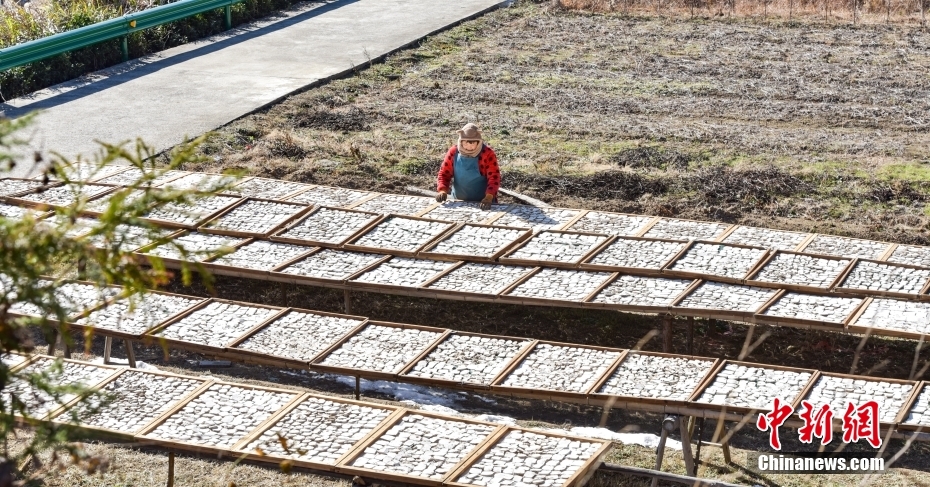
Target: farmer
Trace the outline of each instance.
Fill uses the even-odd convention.
[[[450,147],[439,170],[437,185],[437,201],[445,202],[450,192],[453,198],[466,201],[480,201],[481,210],[488,210],[496,200],[501,178],[496,155],[491,147],[483,143],[480,129],[474,124],[468,123],[458,132],[459,136],[457,144]]]

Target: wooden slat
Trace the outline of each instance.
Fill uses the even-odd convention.
[[[495,430],[482,441],[464,458],[443,477],[443,485],[454,485],[456,479],[466,472],[472,465],[478,461],[502,438],[512,429],[503,425],[499,425]]]

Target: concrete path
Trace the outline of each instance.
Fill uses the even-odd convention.
[[[501,0],[343,0],[302,5],[294,10],[205,39],[122,64],[0,105],[0,115],[15,118],[34,110],[42,110],[30,132],[31,150],[56,151],[68,157],[92,155],[99,148],[94,139],[113,143],[141,137],[160,151],[223,125],[315,83],[343,74],[465,19],[480,14],[500,4]],[[23,177],[36,170],[25,165],[1,176]]]

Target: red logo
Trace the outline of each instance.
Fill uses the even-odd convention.
[[[843,442],[854,443],[863,438],[876,449],[882,445],[879,429],[879,405],[875,400],[870,400],[857,407],[849,401],[842,418]],[[801,401],[802,410],[798,414],[804,424],[798,431],[800,442],[810,444],[816,438],[820,438],[821,445],[828,445],[833,440],[832,423],[834,414],[829,404],[823,404],[817,407],[807,401]],[[794,411],[793,407],[779,398],[775,398],[770,412],[759,415],[756,425],[759,431],[770,431],[770,446],[775,450],[780,450],[781,446],[778,429],[791,415]]]
[[[770,430],[770,446],[775,450],[780,450],[781,446],[778,433],[778,429],[790,416],[793,411],[793,407],[789,404],[782,404],[782,402],[777,396],[774,400],[772,411],[766,414],[760,414],[757,421],[757,426],[760,431]]]
[[[824,404],[815,412],[814,406],[807,401],[802,401],[803,410],[798,414],[805,423],[799,430],[799,439],[802,443],[811,444],[814,437],[821,438],[821,445],[828,445],[832,440],[832,423],[833,413],[829,404]]]
[[[879,406],[876,401],[872,400],[863,404],[857,408],[853,403],[848,402],[846,410],[843,416],[843,441],[847,443],[857,442],[864,437],[873,448],[879,448],[882,443],[879,433]]]

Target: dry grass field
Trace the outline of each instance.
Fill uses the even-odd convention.
[[[345,78],[326,83],[212,132],[201,149],[211,162],[185,167],[191,170],[243,169],[251,175],[400,193],[407,184],[432,189],[441,154],[454,140],[455,130],[468,121],[478,121],[502,162],[504,186],[557,205],[712,220],[930,245],[930,50],[930,33],[915,26],[830,24],[712,16],[674,19],[555,9],[547,2],[522,1],[455,28]],[[655,318],[611,312],[461,303],[368,294],[357,297],[355,313],[379,319],[493,333],[630,348],[658,324]],[[757,334],[772,332],[745,360],[850,373],[860,337],[758,326]],[[749,426],[733,438],[735,466],[726,466],[718,449],[703,448],[700,475],[767,487],[860,485],[861,477],[832,475],[755,477],[745,467],[745,452],[763,448],[766,439]],[[183,457],[178,486],[348,485],[327,477],[287,477],[270,469]],[[104,477],[85,478],[69,470],[48,480],[48,486],[163,486],[165,455],[108,446],[96,446],[117,459]],[[463,411],[504,413],[529,426],[599,426],[604,415],[596,408],[500,399],[492,407],[481,401],[462,405]],[[915,353],[913,341],[870,338],[859,354],[855,372],[907,379]],[[698,319],[694,354],[735,359],[741,351],[745,327]],[[329,378],[299,377],[264,368],[239,366],[211,371],[217,377],[266,381],[344,395],[352,391]],[[929,447],[915,442],[887,474],[869,485],[896,486],[930,485]],[[278,285],[220,277],[213,292],[219,297],[282,305],[286,302]],[[290,306],[341,312],[341,292],[299,287],[287,290]],[[616,411],[605,420],[608,429],[658,433],[660,416]],[[654,450],[619,444],[608,461],[652,468]],[[140,354],[166,370],[204,373],[193,365],[198,357],[175,352],[166,364],[156,348]],[[590,485],[641,486],[647,481],[604,474]],[[684,473],[680,454],[670,453],[665,469]],[[173,292],[208,295],[204,287],[174,285]],[[675,329],[676,352],[686,352],[684,327]],[[889,442],[888,455],[905,448],[903,441]],[[653,338],[644,348],[657,351],[662,345]],[[917,354],[921,363],[930,359],[930,350]]]
[[[250,174],[399,192],[406,183],[432,187],[441,154],[454,140],[454,131],[467,121],[478,121],[502,161],[504,185],[558,205],[738,222],[926,244],[930,172],[930,54],[926,49],[930,33],[917,27],[832,25],[636,17],[550,9],[547,4],[525,2],[465,24],[349,77],[308,91],[216,131],[202,150],[215,161],[192,169],[245,168]]]

